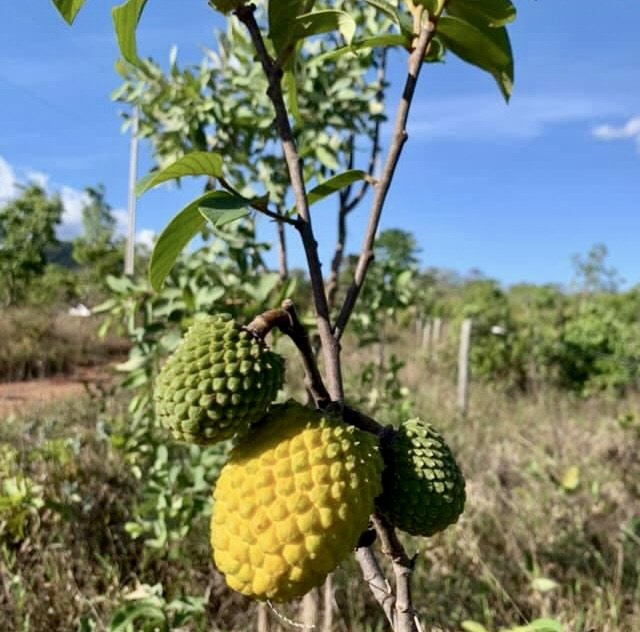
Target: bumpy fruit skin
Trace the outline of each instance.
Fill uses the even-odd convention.
[[[215,563],[231,588],[259,600],[288,601],[321,584],[325,578],[355,547],[361,533],[366,529],[375,498],[381,491],[382,458],[379,453],[377,438],[347,425],[339,418],[314,411],[293,402],[275,407],[232,452],[229,461],[223,468],[214,491],[214,505],[211,523],[211,541]]]
[[[212,444],[247,431],[250,424],[263,416],[282,385],[284,377],[284,362],[280,356],[272,352],[259,340],[225,314],[197,319],[186,334],[180,345],[162,368],[156,380],[154,395],[157,416],[177,440],[201,444]]]
[[[418,419],[412,419],[402,424],[385,450],[386,469],[383,475],[384,492],[378,500],[378,508],[394,526],[413,535],[431,536],[456,522],[463,510],[466,498],[464,478],[443,436],[429,424]]]

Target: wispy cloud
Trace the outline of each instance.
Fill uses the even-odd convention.
[[[31,169],[27,170],[16,169],[0,155],[0,203],[8,201],[19,194],[19,185],[23,182],[29,182],[34,183],[52,193],[56,193],[60,196],[64,209],[61,223],[57,229],[57,235],[59,239],[66,240],[73,239],[82,233],[82,212],[84,207],[90,200],[86,192],[67,185],[52,183],[51,178],[48,174]],[[112,210],[112,214],[116,221],[115,231],[117,236],[126,236],[128,216],[125,209],[117,208]],[[156,235],[153,230],[143,228],[136,233],[136,242],[147,247],[151,248]]]
[[[152,250],[155,242],[156,236],[156,232],[151,229],[143,229],[138,231],[136,235],[136,243],[137,243],[145,247],[150,251]]]
[[[13,197],[17,190],[17,181],[15,173],[11,165],[0,156],[0,202],[5,201]]]
[[[640,116],[634,116],[621,126],[614,126],[606,124],[595,127],[592,132],[594,137],[600,140],[606,141],[617,140],[632,140],[636,142],[638,150],[640,151]]]
[[[477,140],[485,141],[510,139],[524,141],[538,137],[558,126],[579,123],[591,123],[601,117],[619,114],[626,109],[618,103],[606,100],[599,100],[571,94],[531,95],[516,96],[507,107],[495,94],[476,95],[436,98],[417,103],[409,127],[409,134],[422,139]]]
[[[89,202],[89,198],[86,192],[64,185],[60,188],[59,192],[64,208],[61,225],[58,227],[57,234],[60,239],[71,239],[81,234],[82,230],[82,212],[85,205]]]

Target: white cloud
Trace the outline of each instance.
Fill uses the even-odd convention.
[[[26,171],[26,179],[44,189],[48,187],[50,176],[41,172],[35,171]]]
[[[17,191],[17,182],[14,170],[9,163],[0,156],[0,201],[4,201],[13,197]]]
[[[407,130],[412,137],[457,140],[527,140],[538,137],[552,128],[565,124],[590,122],[601,116],[619,114],[622,109],[620,105],[604,100],[596,100],[582,96],[568,94],[546,95],[516,95],[508,106],[496,94],[435,98],[416,104]]]
[[[60,239],[71,239],[81,234],[82,230],[82,212],[83,208],[89,201],[88,195],[84,192],[68,186],[63,185],[60,189],[59,192],[64,208],[61,225],[57,228],[57,234]]]
[[[620,127],[613,126],[608,124],[598,126],[594,128],[592,132],[594,137],[600,140],[608,141],[613,140],[635,140],[640,152],[640,116],[636,116],[628,120],[625,124]]]
[[[18,178],[15,169],[0,155],[0,203],[15,197],[18,193],[18,185],[22,179],[38,185],[50,192],[58,192],[64,208],[61,224],[57,228],[57,238],[64,240],[71,240],[82,233],[82,209],[89,201],[89,197],[86,192],[66,185],[57,185],[51,182],[50,175],[34,170],[21,170],[22,178]],[[120,237],[126,236],[128,223],[128,212],[121,208],[112,209],[112,214],[116,220],[115,231],[116,235]],[[136,233],[136,242],[152,250],[156,235],[154,230],[143,228]]]
[[[155,242],[156,236],[156,232],[151,229],[143,229],[138,231],[136,235],[136,243],[141,245],[147,248],[151,251]]]
[[[112,210],[112,214],[116,221],[115,233],[119,236],[125,236],[127,232],[128,222],[128,212],[124,209],[117,208]]]

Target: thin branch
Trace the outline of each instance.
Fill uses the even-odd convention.
[[[330,394],[334,400],[341,402],[344,398],[339,354],[340,350],[339,343],[333,336],[317,244],[312,227],[303,174],[302,162],[296,146],[282,92],[282,68],[276,64],[267,51],[262,35],[254,15],[255,7],[251,5],[242,5],[235,10],[236,17],[246,26],[269,84],[267,92],[275,111],[275,120],[280,138],[294,196],[298,220],[297,228],[302,240],[308,266],[314,301],[319,336],[321,341]]]
[[[375,531],[371,530],[364,533],[355,551],[355,558],[360,566],[363,578],[369,587],[373,596],[382,608],[387,619],[392,628],[395,629],[395,597],[391,587],[388,581],[381,570],[379,563],[371,547],[372,543],[375,538]],[[369,535],[373,532],[373,536]]]
[[[264,338],[273,328],[277,328],[292,340],[299,352],[302,360],[305,374],[305,384],[311,395],[317,408],[324,409],[329,405],[331,399],[319,372],[307,330],[299,319],[294,304],[290,299],[285,299],[280,309],[271,309],[255,317],[245,328],[260,338]]]
[[[398,539],[394,528],[386,519],[378,514],[373,514],[372,520],[379,538],[382,552],[391,559],[395,580],[395,620],[397,632],[417,632],[415,612],[412,606],[410,587],[411,576],[416,561],[408,557],[402,545]]]
[[[344,302],[335,324],[334,333],[336,340],[340,339],[348,322],[365,279],[368,268],[373,259],[373,247],[382,210],[403,148],[408,138],[406,125],[417,82],[426,52],[435,33],[435,22],[430,22],[422,26],[409,59],[408,73],[401,100],[398,107],[392,141],[382,175],[376,187],[366,232],[353,280],[349,288]]]
[[[286,281],[289,277],[286,237],[284,225],[280,222],[277,222],[278,252],[278,263],[279,277],[281,282]]]
[[[279,225],[285,223],[298,228],[299,221],[280,213],[272,211],[268,208],[266,203],[262,204],[254,200],[250,202],[251,209],[252,208],[277,222]],[[217,179],[224,189],[236,196],[243,197],[224,177],[218,177]]]
[[[386,427],[382,425],[374,419],[355,409],[348,406],[343,406],[343,418],[345,422],[358,428],[361,430],[371,433],[383,439],[390,426]]]

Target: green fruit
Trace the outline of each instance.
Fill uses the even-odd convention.
[[[264,415],[283,383],[284,363],[281,357],[268,349],[263,342],[226,315],[215,315],[196,320],[184,337],[178,348],[162,367],[155,384],[154,398],[157,416],[177,440],[203,444],[212,444],[246,432],[251,424]]]
[[[378,500],[378,508],[394,526],[413,535],[431,536],[456,522],[464,507],[466,497],[464,478],[443,436],[429,424],[418,419],[413,419],[403,423],[395,433],[385,450],[386,469],[383,475],[383,494]]]
[[[376,497],[381,491],[381,474],[383,466],[376,437],[346,424],[339,418],[310,409],[292,401],[287,404],[274,406],[270,412],[232,452],[220,475],[214,491],[214,504],[211,522],[211,541],[215,563],[230,587],[244,594],[261,600],[288,601],[323,583],[326,577],[355,547],[362,532],[366,530]]]

